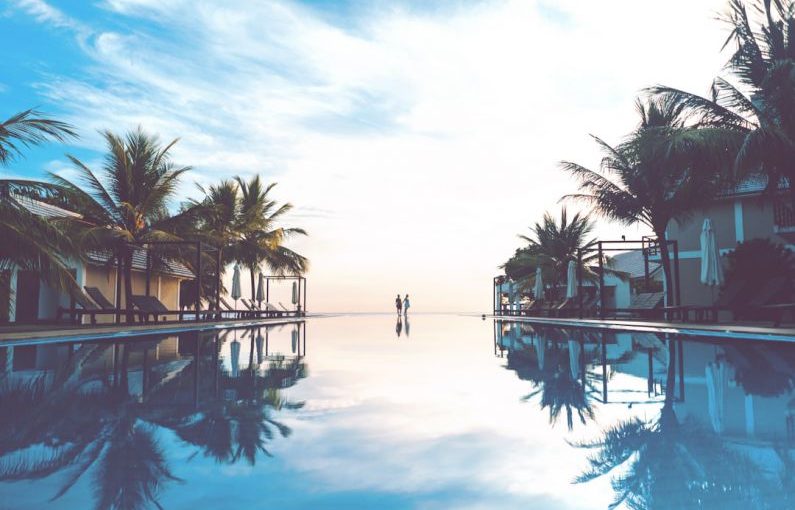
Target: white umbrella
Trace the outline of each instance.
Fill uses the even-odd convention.
[[[701,272],[700,277],[701,283],[712,287],[721,285],[724,279],[719,250],[717,244],[713,227],[710,218],[705,218],[700,237]]]
[[[706,388],[707,390],[708,410],[712,427],[717,434],[721,434],[724,430],[724,419],[725,415],[724,394],[727,383],[727,379],[725,363],[718,361],[708,363],[705,369]]]
[[[240,346],[241,348],[240,342],[235,339],[230,345],[231,357],[231,377],[239,377],[239,364]]]
[[[233,272],[232,285],[230,296],[235,302],[235,308],[237,308],[236,301],[242,296],[241,287],[241,282],[240,269],[238,264],[235,264]]]
[[[535,278],[534,294],[536,300],[543,301],[544,297],[544,287],[541,267],[537,267]]]
[[[256,347],[257,361],[257,365],[262,364],[263,360],[263,343],[264,339],[262,335],[260,330],[258,330],[258,334],[256,338]]]
[[[567,276],[567,281],[566,298],[574,298],[577,293],[577,269],[575,260],[570,260],[568,265]]]
[[[575,340],[568,340],[569,355],[570,361],[570,370],[572,378],[575,380],[579,379],[580,373],[580,362],[581,348],[579,342]]]
[[[256,298],[260,305],[261,306],[262,301],[265,300],[264,292],[265,280],[264,276],[260,271],[259,276],[258,284],[256,292]]]

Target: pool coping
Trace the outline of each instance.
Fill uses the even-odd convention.
[[[29,345],[68,342],[79,342],[97,340],[126,338],[168,334],[175,334],[192,331],[202,331],[290,324],[303,322],[312,315],[301,317],[291,317],[259,319],[230,320],[213,322],[149,324],[135,325],[111,325],[85,328],[12,332],[0,335],[0,346]]]
[[[495,315],[485,315],[496,320],[533,323],[554,326],[625,331],[659,333],[686,336],[696,336],[722,339],[775,341],[780,342],[795,342],[795,328],[778,328],[755,326],[748,326],[729,324],[705,324],[633,321],[614,319],[586,319],[566,318],[526,317]]]

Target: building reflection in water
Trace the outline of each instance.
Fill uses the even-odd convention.
[[[159,432],[170,431],[195,450],[193,455],[202,455],[224,464],[243,462],[253,465],[263,456],[269,456],[268,445],[276,436],[288,437],[292,431],[275,417],[282,411],[300,409],[304,403],[285,400],[280,392],[307,376],[305,323],[297,323],[280,327],[186,333],[182,335],[116,342],[107,341],[37,345],[23,345],[0,348],[0,408],[11,411],[0,414],[0,481],[35,480],[58,474],[59,486],[52,499],[62,497],[79,481],[88,477],[93,489],[96,508],[147,508],[158,505],[159,493],[171,483],[180,480],[171,469],[168,454],[157,439]],[[248,344],[248,361],[241,369],[241,344]],[[289,347],[273,349],[276,338],[280,346],[289,337]]]
[[[719,342],[646,333],[564,329],[495,321],[494,354],[507,360],[505,367],[536,387],[529,397],[537,397],[541,407],[548,409],[553,425],[564,411],[571,430],[577,416],[582,424],[597,416],[596,406],[627,410],[609,415],[626,417],[596,425],[602,431],[590,440],[571,442],[588,456],[588,469],[576,475],[576,483],[584,483],[602,476],[610,476],[615,493],[615,506],[647,509],[670,508],[795,508],[793,438],[795,431],[795,345],[735,340]],[[648,419],[640,419],[628,410],[634,406],[646,406]]]

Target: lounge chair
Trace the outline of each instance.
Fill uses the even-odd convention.
[[[123,312],[117,309],[102,293],[97,287],[83,287],[90,299],[78,295],[75,299],[80,308],[70,307],[72,308],[58,307],[56,317],[59,322],[65,314],[71,316],[72,320],[77,323],[82,322],[82,317],[88,315],[92,324],[96,324],[96,315],[115,315]]]
[[[639,293],[632,296],[629,306],[627,308],[607,309],[604,311],[616,317],[629,317],[652,318],[658,317],[664,313],[662,306],[664,298],[664,292],[653,292],[651,293]]]
[[[221,297],[220,302],[222,306],[225,310],[221,310],[221,313],[226,312],[232,313],[234,316],[234,318],[241,318],[252,315],[250,309],[243,310],[232,307],[225,298]]]
[[[161,316],[165,321],[165,317],[169,315],[174,315],[178,316],[178,320],[182,322],[185,312],[182,310],[170,310],[154,296],[137,295],[133,295],[131,301],[134,307],[140,310],[138,314],[143,322],[147,322],[150,315],[156,323]]]

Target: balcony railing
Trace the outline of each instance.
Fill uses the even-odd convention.
[[[785,228],[789,229],[795,227],[795,211],[792,204],[793,203],[781,201],[776,203],[773,210],[774,216],[774,224],[778,229]]]

